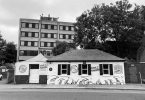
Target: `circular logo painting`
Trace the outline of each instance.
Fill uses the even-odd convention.
[[[19,70],[21,73],[22,73],[26,72],[27,68],[25,65],[20,65]]]

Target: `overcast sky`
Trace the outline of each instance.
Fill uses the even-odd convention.
[[[53,17],[59,17],[59,21],[75,22],[76,21],[76,17],[80,16],[84,11],[89,10],[95,5],[93,4],[103,4],[101,3],[110,4],[112,1],[113,3],[117,0],[0,0],[0,31],[4,39],[9,42],[14,42],[16,45],[18,42],[18,38],[19,20],[21,18],[32,18],[39,19],[41,14],[43,13],[44,16],[48,16],[48,14]],[[140,5],[145,5],[145,0],[130,0],[131,3],[136,3]]]

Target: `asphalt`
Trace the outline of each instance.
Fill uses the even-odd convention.
[[[72,85],[66,85],[68,86],[64,85],[59,86],[61,85],[52,85],[36,84],[18,84],[10,83],[12,84],[7,84],[7,80],[6,79],[2,79],[4,80],[0,81],[0,89],[53,89],[51,88],[58,89],[90,89],[105,90],[134,90],[145,91],[145,84],[133,84],[117,85],[88,85],[84,86]]]

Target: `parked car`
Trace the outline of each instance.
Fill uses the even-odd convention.
[[[3,75],[1,73],[0,75],[0,80],[2,80],[3,79]]]

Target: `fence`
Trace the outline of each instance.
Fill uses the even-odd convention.
[[[140,83],[144,82],[145,78],[145,63],[125,63],[125,79],[126,83]]]

